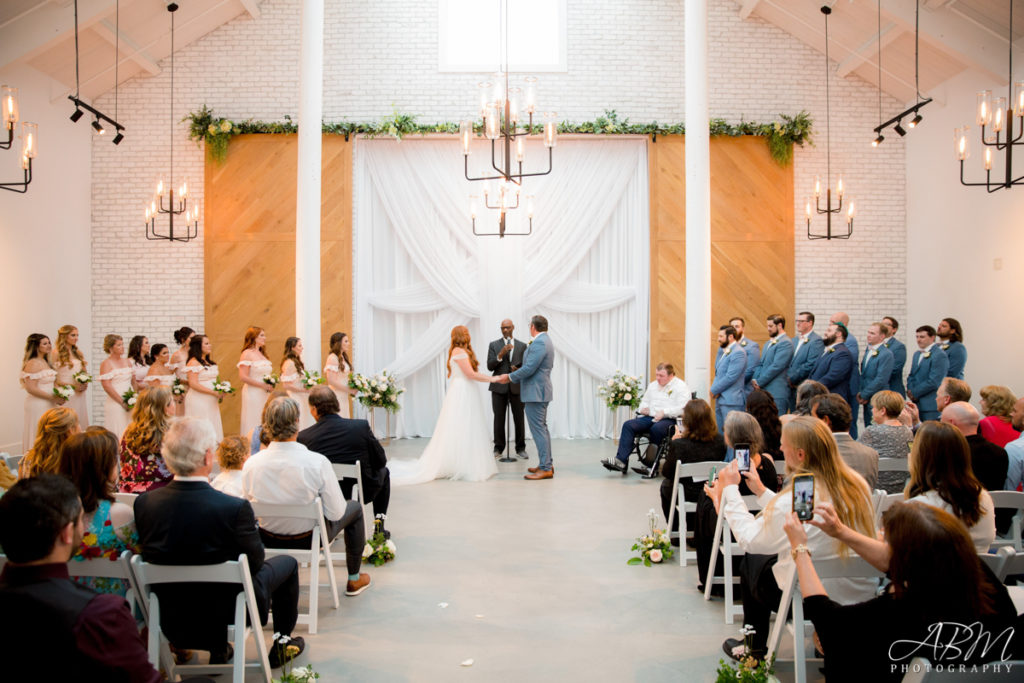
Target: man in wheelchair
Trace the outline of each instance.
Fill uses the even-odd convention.
[[[690,390],[684,381],[675,376],[674,367],[668,363],[659,363],[656,369],[655,379],[647,388],[641,401],[636,417],[625,422],[622,426],[617,453],[614,459],[605,459],[600,462],[606,469],[626,473],[630,453],[634,450],[636,439],[646,434],[652,445],[657,446],[669,435],[685,405],[691,397]]]

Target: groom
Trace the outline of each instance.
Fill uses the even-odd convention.
[[[554,472],[551,454],[550,437],[546,421],[546,414],[548,405],[552,399],[552,388],[550,376],[554,358],[554,348],[547,334],[548,322],[544,316],[536,315],[531,319],[530,332],[533,338],[526,350],[521,368],[511,373],[499,376],[497,381],[504,383],[512,382],[519,383],[521,388],[520,396],[525,408],[526,417],[538,451],[539,466],[528,468],[530,473],[523,478],[530,480],[551,479]]]

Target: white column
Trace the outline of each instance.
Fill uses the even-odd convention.
[[[685,342],[685,379],[690,388],[706,399],[710,385],[711,317],[710,190],[709,143],[707,0],[685,0],[685,106],[686,252],[685,313],[686,319]]]
[[[300,92],[298,119],[297,201],[296,210],[296,335],[304,341],[303,361],[309,369],[319,369],[321,365],[320,270],[321,169],[324,0],[303,0],[301,23]]]

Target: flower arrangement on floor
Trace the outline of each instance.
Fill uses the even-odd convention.
[[[92,375],[82,370],[73,375],[72,378],[77,383],[85,385],[91,382],[93,379]]]
[[[324,384],[325,380],[321,375],[320,372],[315,370],[311,371],[302,369],[300,382],[305,389],[311,389],[320,384]]]
[[[391,412],[397,412],[401,407],[397,398],[406,390],[397,384],[397,378],[385,369],[373,376],[369,377],[356,373],[352,373],[349,378],[349,387],[357,391],[359,402],[364,406],[370,408],[383,408]]]
[[[227,395],[235,393],[236,389],[232,387],[229,381],[223,380],[218,376],[213,383],[213,390],[222,395]]]
[[[770,657],[760,661],[750,655],[751,645],[751,638],[755,633],[755,629],[750,625],[744,625],[741,632],[744,637],[744,646],[746,654],[735,664],[721,660],[717,672],[716,683],[778,683],[779,679],[774,674],[774,658]]]
[[[380,566],[394,559],[396,555],[396,546],[384,533],[384,522],[387,516],[383,514],[379,514],[375,516],[374,525],[374,530],[373,534],[364,547],[363,554],[363,560],[371,563],[375,566]]]
[[[133,408],[137,401],[137,392],[133,389],[129,389],[121,395],[123,405],[127,408]]]
[[[626,562],[630,565],[644,564],[649,567],[653,564],[660,563],[672,557],[673,551],[668,534],[657,528],[658,515],[655,509],[650,509],[648,513],[649,533],[636,539],[636,543],[632,546],[631,550],[640,552],[640,556],[631,558]]]
[[[263,382],[273,388],[276,388],[280,381],[280,375],[277,373],[271,373],[263,377]]]
[[[634,410],[639,407],[642,391],[641,381],[637,376],[628,375],[621,371],[617,371],[612,375],[606,378],[598,388],[598,395],[605,403],[607,407],[613,410],[621,406],[628,406]]]
[[[53,395],[59,398],[66,400],[71,398],[75,392],[72,386],[68,385],[54,385],[53,390]]]
[[[290,644],[290,637],[275,633],[273,637],[274,646],[277,650],[278,661],[282,663],[282,674],[280,678],[273,679],[273,683],[309,683],[320,678],[319,674],[313,671],[311,664],[304,667],[292,668],[291,662],[299,653],[299,649],[296,645]]]

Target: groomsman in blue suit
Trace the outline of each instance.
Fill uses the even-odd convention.
[[[906,397],[903,375],[907,354],[905,345],[895,337],[899,327],[898,321],[890,316],[886,316],[881,320],[888,326],[889,331],[883,345],[892,352],[894,360],[893,369],[889,381],[889,390],[899,393],[902,397]]]
[[[796,404],[795,395],[796,389],[803,380],[808,379],[818,359],[822,354],[824,347],[821,337],[813,331],[815,317],[813,313],[805,311],[797,314],[795,322],[798,334],[793,337],[794,352],[788,371],[788,380],[790,388],[789,405],[792,409]]]
[[[914,353],[910,372],[907,378],[907,393],[909,398],[916,403],[921,421],[939,420],[940,416],[936,400],[936,393],[942,381],[947,375],[949,364],[946,354],[936,343],[936,330],[928,324],[916,329],[916,339],[919,350]]]
[[[861,387],[856,396],[858,403],[863,407],[865,428],[872,424],[872,410],[870,404],[871,399],[877,392],[888,389],[889,382],[894,361],[892,352],[883,346],[888,328],[884,323],[876,322],[869,326],[867,334],[867,345],[863,358],[860,363]]]
[[[830,323],[840,324],[845,327],[846,337],[845,344],[850,351],[853,362],[850,379],[850,394],[854,399],[850,407],[852,415],[850,433],[852,438],[856,439],[858,435],[857,419],[860,405],[855,398],[860,390],[860,372],[858,364],[859,352],[859,346],[855,335],[850,333],[850,318],[845,312],[837,312],[830,319]]]
[[[936,329],[940,347],[947,355],[949,362],[949,367],[947,371],[947,376],[963,380],[967,358],[967,352],[963,342],[963,333],[961,324],[955,318],[943,318]]]
[[[718,333],[718,342],[720,346],[715,363],[715,378],[709,391],[716,404],[716,417],[718,424],[718,431],[722,435],[727,415],[733,411],[743,411],[745,406],[744,379],[747,359],[747,355],[737,342],[735,329],[730,325],[722,325]]]
[[[841,324],[831,323],[823,341],[825,345],[824,353],[818,358],[809,378],[819,382],[828,388],[831,393],[839,394],[850,404],[854,401],[850,386],[850,379],[855,363],[848,346],[845,345],[847,330],[845,326]]]
[[[765,345],[760,360],[754,372],[751,384],[754,389],[761,389],[773,396],[781,416],[789,411],[789,398],[788,369],[793,357],[793,343],[785,333],[785,318],[779,314],[773,314],[767,317],[766,324],[769,340]]]
[[[761,353],[760,347],[758,343],[745,337],[745,322],[743,318],[737,317],[730,319],[729,324],[737,331],[737,342],[746,353],[747,357],[746,367],[744,381],[744,391],[745,397],[750,395],[753,390],[751,384],[754,372],[756,367],[760,361]]]

